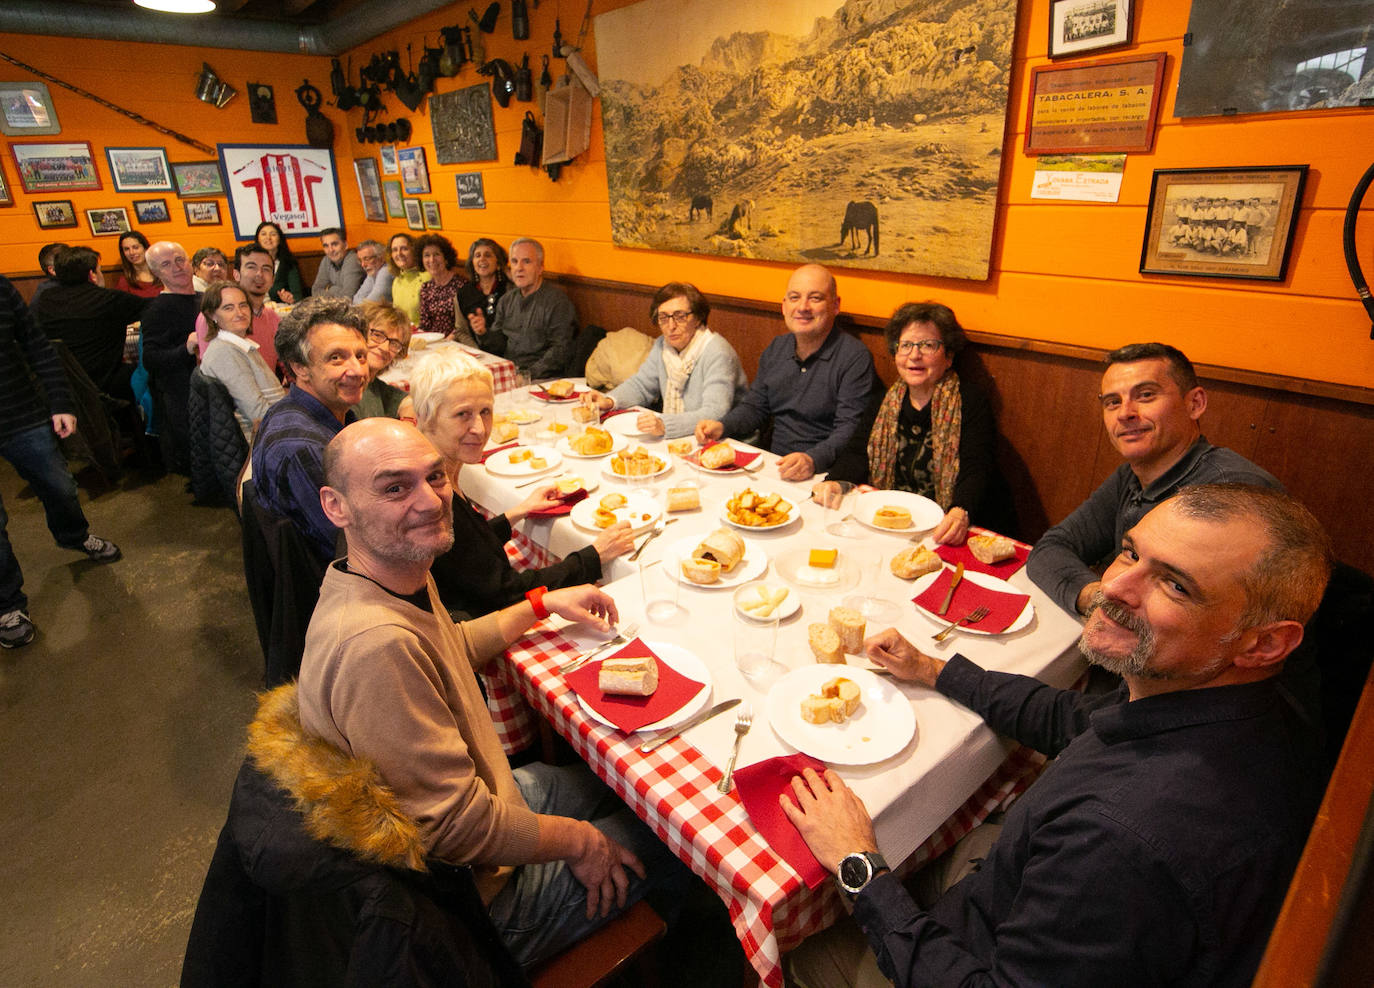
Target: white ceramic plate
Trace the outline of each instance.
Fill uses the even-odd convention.
[[[676,578],[684,586],[704,590],[713,590],[734,588],[761,576],[767,567],[768,557],[762,548],[745,541],[745,556],[730,573],[722,572],[719,582],[707,585],[694,584],[682,574],[681,565],[682,560],[691,558],[693,550],[703,541],[704,536],[691,536],[672,543],[664,548],[662,564],[668,573]]]
[[[724,523],[745,532],[754,532],[769,531],[789,525],[800,519],[800,513],[796,504],[783,496],[782,503],[788,507],[789,511],[787,520],[775,524],[756,526],[745,525],[731,520],[724,505],[721,506],[720,520]],[[762,497],[766,497],[775,492],[764,490],[754,490],[754,493]],[[732,500],[737,495],[732,495],[728,500]]]
[[[644,474],[632,477],[614,472],[612,460],[608,459],[602,466],[603,473],[609,478],[622,481],[631,482],[650,479],[667,473],[672,468],[671,457],[666,455],[651,451],[651,455],[656,456],[664,464],[660,469],[651,474]]]
[[[856,520],[866,527],[882,532],[912,533],[934,529],[944,517],[944,512],[937,503],[923,496],[909,492],[893,490],[876,490],[859,494],[855,497],[852,512]],[[901,529],[883,528],[873,523],[876,510],[888,505],[905,508],[911,513],[912,525]]]
[[[618,409],[616,414],[602,423],[602,427],[616,434],[625,436],[632,439],[649,439],[656,440],[660,438],[640,431],[637,426],[638,414],[644,410],[637,407],[633,410],[621,412]]]
[[[543,416],[538,412],[532,409],[526,408],[519,408],[506,413],[506,421],[522,426],[533,424],[540,421]]]
[[[588,472],[578,471],[574,468],[556,476],[548,477],[548,483],[553,484],[566,477],[575,476],[582,480],[585,489],[589,494],[599,488],[600,484],[599,478]],[[527,493],[537,488],[533,484],[529,488],[523,489]]]
[[[592,460],[608,456],[612,453],[628,445],[628,440],[624,436],[612,435],[612,449],[604,453],[586,454],[576,452],[571,445],[570,437],[566,436],[558,440],[556,447],[563,455],[570,458]]]
[[[628,521],[636,533],[646,531],[653,526],[662,515],[662,506],[652,498],[631,492],[626,495],[627,501],[626,505],[613,511],[618,521]],[[578,527],[597,533],[604,531],[595,524],[595,512],[599,509],[601,499],[589,497],[577,503],[572,509],[568,516]]]
[[[961,624],[958,629],[960,633],[981,635],[1010,634],[1021,630],[1030,624],[1035,612],[1033,602],[1028,600],[1020,615],[1002,632],[979,631],[977,625]],[[966,569],[964,579],[983,587],[1010,594],[1025,595],[1022,591],[1005,581],[990,575]],[[918,596],[940,577],[940,570],[918,577],[911,586],[911,597]],[[915,609],[943,625],[949,624],[958,615],[937,615],[917,604]]]
[[[828,539],[823,535],[814,546],[797,547],[780,555],[775,564],[776,571],[786,582],[804,591],[826,593],[838,593],[854,588],[859,582],[860,568],[855,560],[850,558],[845,545],[835,546],[838,540],[852,545],[852,540],[842,540]],[[809,548],[827,548],[838,547],[840,551],[834,569],[814,569],[809,564]]]
[[[773,685],[766,700],[768,719],[773,730],[786,744],[829,764],[864,765],[883,761],[903,751],[916,733],[916,719],[910,700],[890,682],[860,667],[819,664],[793,670]],[[823,684],[837,677],[848,678],[861,689],[861,705],[844,724],[813,725],[803,720],[800,711],[802,701],[809,695],[819,693]]]
[[[544,385],[531,386],[529,393],[538,401],[554,404],[564,404],[580,401],[582,393],[586,391],[585,387],[579,388],[575,385],[573,394],[566,398],[559,398],[547,396]]]
[[[712,682],[709,669],[692,653],[684,648],[665,642],[647,640],[643,643],[652,650],[659,660],[688,678],[704,684],[697,694],[671,715],[658,721],[645,725],[639,731],[650,731],[666,729],[684,721],[703,708],[711,694]],[[578,702],[588,717],[606,726],[615,727],[586,703],[579,694]]]
[[[801,606],[800,596],[797,592],[780,584],[768,585],[758,582],[742,586],[734,593],[734,602],[737,613],[746,618],[757,619],[757,615],[743,609],[740,605],[746,595],[753,596],[755,587],[766,586],[770,590],[776,590],[783,589],[788,591],[787,595],[770,616],[780,620],[784,620],[797,612]]]
[[[519,446],[493,453],[484,463],[488,472],[495,476],[510,477],[525,477],[537,475],[558,468],[562,461],[562,456],[557,450],[542,446]],[[530,450],[535,458],[544,458],[546,466],[537,469],[530,466],[529,460],[513,463],[509,460],[511,456],[525,450]]]

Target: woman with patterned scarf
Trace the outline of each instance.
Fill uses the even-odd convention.
[[[872,484],[875,488],[910,491],[935,500],[947,513],[931,535],[938,544],[960,544],[965,540],[972,515],[978,515],[979,524],[1003,531],[1009,526],[1009,498],[995,464],[996,426],[991,407],[982,391],[953,371],[953,360],[969,341],[951,308],[935,302],[907,303],[898,308],[883,330],[889,351],[893,355],[898,378],[882,401],[866,447],[842,452],[826,479]],[[816,487],[817,497],[824,494],[823,484]]]
[[[606,395],[590,390],[582,400],[604,413],[613,409],[637,406],[662,412],[644,411],[638,415],[636,426],[641,433],[673,439],[691,434],[700,419],[720,419],[741,398],[747,388],[747,379],[735,351],[723,337],[711,331],[706,324],[710,310],[709,303],[692,284],[675,282],[664,285],[652,296],[650,319],[662,332],[637,372]]]

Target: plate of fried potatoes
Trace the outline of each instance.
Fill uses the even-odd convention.
[[[669,465],[663,458],[653,454],[643,446],[632,445],[617,451],[602,469],[615,477],[624,478],[628,477],[645,478],[656,477],[668,471]]]
[[[747,488],[732,497],[725,505],[721,518],[728,524],[744,530],[754,531],[781,528],[800,517],[797,506],[778,493],[757,491]]]

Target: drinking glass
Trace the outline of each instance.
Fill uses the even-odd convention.
[[[655,624],[671,626],[684,623],[688,613],[679,603],[679,592],[680,582],[668,567],[678,565],[675,557],[664,556],[661,562],[647,562],[642,558],[637,562],[642,598],[645,603],[645,617]]]
[[[863,534],[863,528],[852,517],[856,497],[855,493],[856,485],[846,481],[826,481],[817,497],[825,512],[826,530],[829,534],[844,537],[853,538]]]
[[[733,642],[736,667],[750,684],[760,689],[765,689],[783,673],[784,667],[774,659],[779,621],[776,615],[765,618],[748,617],[735,610],[733,616]]]
[[[888,590],[888,562],[897,550],[889,545],[868,547],[852,553],[848,557],[860,567],[860,592],[844,599],[843,604],[863,614],[868,622],[871,633],[876,627],[895,624],[902,616],[901,604],[885,595]]]

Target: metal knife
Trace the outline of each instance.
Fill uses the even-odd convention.
[[[639,746],[640,753],[648,753],[670,740],[690,729],[736,706],[743,701],[739,698],[721,702],[680,724],[662,731],[649,740]]]
[[[947,593],[940,607],[937,612],[940,615],[945,615],[949,608],[954,594],[957,587],[963,578],[965,567],[963,562],[959,562],[956,567],[955,573],[951,580]]]

